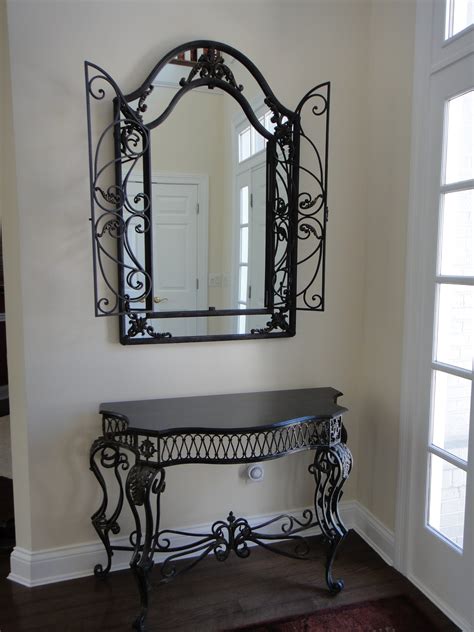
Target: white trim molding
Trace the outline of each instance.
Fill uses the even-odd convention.
[[[407,578],[434,604],[456,625],[464,632],[472,632],[472,628],[468,622],[456,613],[441,599],[436,595],[415,576],[411,573],[408,573]]]
[[[353,522],[352,527],[365,542],[389,565],[392,566],[394,561],[395,543],[395,537],[393,532],[389,529],[365,507],[357,501],[353,501]]]
[[[74,579],[92,575],[94,566],[100,562],[105,563],[104,547],[101,542],[96,541],[82,544],[35,551],[30,551],[16,546],[11,556],[11,572],[8,579],[27,587],[32,587]],[[394,545],[394,535],[382,523],[357,501],[344,501],[340,503],[341,516],[346,526],[355,530],[388,564],[392,565]],[[116,551],[113,558],[112,571],[128,569],[131,553],[126,551]],[[207,523],[176,529],[198,533],[208,533],[211,527]],[[280,514],[276,514],[252,516],[249,520],[250,524],[257,524],[274,518]],[[127,545],[129,540],[125,537],[113,539],[114,545]],[[176,545],[186,544],[187,536],[180,536],[176,538]],[[317,535],[321,532],[318,528],[305,531],[306,536]],[[288,515],[300,516],[304,509],[287,511]],[[157,563],[163,561],[165,554],[154,556]]]

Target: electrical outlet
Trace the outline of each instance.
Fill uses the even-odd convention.
[[[252,464],[248,466],[247,471],[248,482],[259,482],[263,481],[264,477],[264,469],[263,465],[256,463],[258,464]]]

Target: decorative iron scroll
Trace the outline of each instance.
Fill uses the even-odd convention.
[[[193,66],[187,78],[181,78],[179,86],[184,87],[190,83],[198,73],[201,78],[212,78],[221,79],[228,82],[231,86],[237,90],[242,91],[244,86],[237,84],[233,74],[229,67],[225,64],[223,56],[215,49],[207,49]]]
[[[94,278],[95,316],[108,316],[126,313],[129,300],[149,302],[152,286],[151,272],[146,269],[138,254],[138,247],[141,239],[144,251],[149,250],[151,203],[149,193],[145,191],[129,193],[127,189],[131,174],[140,161],[146,160],[149,147],[149,132],[141,122],[141,114],[146,108],[142,99],[136,112],[130,109],[121,91],[110,75],[96,65],[86,62],[85,67],[89,153],[91,214]],[[105,123],[101,131],[93,134],[93,125],[90,106],[94,102],[103,102],[108,106],[103,115]],[[110,107],[114,102],[114,114],[110,122]],[[144,305],[139,311],[145,310],[148,305]],[[93,137],[99,139],[93,144]]]
[[[298,534],[304,530],[317,526],[312,510],[305,510],[300,519],[290,515],[283,514],[255,526],[251,526],[247,519],[241,517],[236,518],[231,510],[226,520],[218,520],[212,526],[209,534],[187,532],[170,529],[159,531],[155,534],[154,545],[154,552],[169,554],[160,566],[161,577],[165,580],[169,580],[188,570],[208,555],[213,554],[218,561],[225,561],[233,551],[239,558],[247,558],[250,554],[250,545],[257,545],[280,555],[298,559],[307,559],[310,552],[310,547],[306,539]],[[272,543],[287,541],[293,544],[293,551],[275,547]],[[173,545],[173,537],[185,536],[189,542],[184,545]],[[192,559],[188,564],[177,567],[177,563],[190,555]],[[132,544],[136,537],[133,533],[131,539]],[[270,527],[272,531],[266,531]]]
[[[317,86],[307,93],[297,106],[296,111],[300,117],[300,149],[299,178],[297,234],[298,238],[298,257],[297,264],[298,282],[296,307],[298,310],[323,311],[325,295],[325,260],[326,228],[328,212],[327,199],[329,120],[330,94],[330,83],[326,82]],[[308,120],[304,115],[308,109],[312,120]],[[307,133],[308,129],[316,127],[312,134]],[[305,165],[312,165],[311,169]]]
[[[122,419],[117,420],[107,412],[104,416],[104,435],[133,450],[139,457],[141,461],[166,467],[180,463],[245,463],[275,458],[296,451],[324,446],[329,447],[337,445],[341,439],[342,425],[342,416],[326,419],[305,418],[285,425],[260,430],[256,433],[253,429],[225,432],[206,430],[193,432],[136,434],[127,430]]]

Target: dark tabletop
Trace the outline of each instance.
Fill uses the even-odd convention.
[[[250,428],[279,424],[306,417],[325,419],[339,415],[348,410],[337,404],[337,399],[342,393],[333,387],[218,395],[104,403],[100,404],[100,412],[120,415],[128,420],[130,429],[161,432],[200,428],[212,430]]]

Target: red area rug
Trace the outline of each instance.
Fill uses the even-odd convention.
[[[373,601],[369,601],[323,610],[306,615],[237,629],[240,631],[251,632],[416,632],[434,632],[437,628],[425,615],[418,610],[408,597],[400,596]]]

